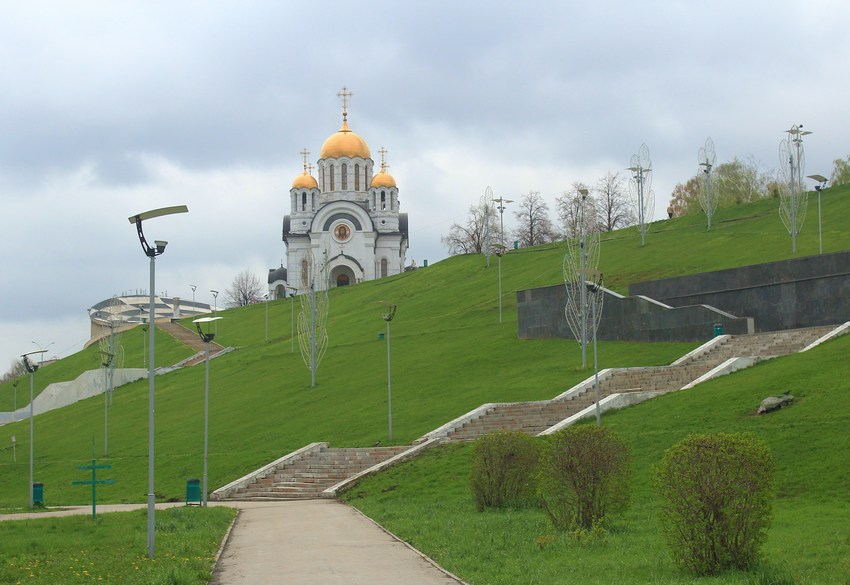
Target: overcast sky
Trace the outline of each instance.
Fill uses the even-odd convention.
[[[650,146],[657,216],[666,206],[674,186],[696,173],[698,148],[712,136],[719,161],[751,157],[766,169],[778,167],[778,144],[791,124],[805,124],[807,172],[829,175],[833,159],[850,155],[848,3],[840,0],[577,2],[412,1],[372,2],[196,1],[26,1],[0,5],[0,312],[0,370],[5,371],[15,356],[50,344],[48,355],[66,355],[80,349],[89,334],[87,308],[113,295],[148,288],[148,265],[128,216],[159,207],[186,203],[190,213],[150,221],[144,230],[149,240],[169,239],[168,252],[157,260],[157,292],[191,298],[190,284],[196,284],[198,301],[212,302],[209,289],[225,290],[239,270],[250,269],[265,283],[268,269],[286,260],[281,232],[291,182],[303,169],[299,152],[306,147],[314,165],[323,141],[341,126],[341,86],[350,88],[349,124],[370,145],[377,167],[383,145],[410,224],[409,260],[434,262],[446,256],[439,239],[491,185],[494,193],[515,199],[534,189],[550,204],[576,180],[591,184],[608,170],[621,171],[643,142]]]

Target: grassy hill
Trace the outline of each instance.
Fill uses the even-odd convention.
[[[291,353],[291,299],[221,312],[217,341],[240,349],[212,361],[210,391],[210,487],[215,488],[311,441],[328,441],[337,446],[370,445],[379,440],[387,444],[386,344],[376,338],[385,328],[380,301],[396,302],[400,308],[392,326],[394,443],[406,443],[484,402],[549,398],[591,374],[580,368],[579,346],[571,340],[517,340],[514,290],[557,283],[561,278],[562,243],[510,252],[503,260],[504,322],[499,324],[496,258],[487,269],[482,256],[455,257],[411,273],[332,291],[328,332],[331,344],[318,372],[316,388],[309,388],[310,377],[297,348]],[[790,241],[778,217],[776,200],[721,210],[707,233],[703,216],[686,217],[654,223],[642,248],[636,227],[603,236],[601,266],[609,286],[624,293],[629,282],[792,257]],[[103,457],[104,399],[95,398],[35,418],[36,481],[44,482],[47,505],[87,502],[88,491],[70,484],[81,477],[75,467],[95,456],[113,465],[108,476],[118,482],[99,491],[102,501],[143,501],[147,483],[147,384],[145,380],[118,389],[109,412],[109,456]],[[204,369],[194,366],[156,379],[156,439],[157,495],[162,499],[183,498],[186,478],[200,477],[202,462]],[[0,427],[0,507],[21,507],[28,501],[28,421]],[[648,344],[600,342],[600,367],[669,363],[695,344]],[[824,192],[824,249],[829,252],[850,247],[850,234],[840,220],[848,215],[847,187]],[[96,347],[42,368],[36,375],[37,388],[50,380],[66,379],[99,364]],[[161,333],[157,335],[157,365],[168,365],[192,353]],[[813,200],[806,228],[798,240],[798,256],[817,252],[816,212]],[[141,366],[143,341],[139,330],[123,336],[127,366]],[[0,385],[0,408],[10,406],[11,385]],[[29,386],[26,377],[18,385],[18,405]],[[17,464],[12,463],[11,436],[17,436]],[[269,337],[265,338],[267,308]]]

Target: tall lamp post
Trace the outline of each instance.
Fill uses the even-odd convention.
[[[198,285],[192,284],[191,283],[190,287],[192,290],[193,295],[192,297],[193,311],[196,311],[195,304],[195,293],[197,286]]]
[[[209,409],[209,375],[210,345],[216,334],[209,331],[209,323],[222,319],[218,317],[207,317],[194,320],[198,332],[206,347],[205,366],[205,387],[204,410],[204,434],[202,496],[202,506],[207,508],[208,500],[208,439],[209,417],[208,413]],[[206,322],[207,332],[203,331],[202,326]]]
[[[36,345],[40,349],[38,350],[43,350],[41,353],[39,367],[43,366],[44,353],[46,353],[50,346],[54,344],[54,341],[49,342],[46,346],[42,346],[39,342],[32,341],[31,343]]]
[[[187,206],[181,205],[152,210],[135,215],[128,218],[129,222],[136,225],[137,233],[142,248],[146,256],[150,258],[150,285],[149,308],[149,366],[148,370],[149,392],[149,433],[148,444],[149,450],[148,473],[147,518],[147,539],[148,555],[152,560],[155,556],[155,525],[154,521],[155,509],[154,470],[154,431],[155,347],[154,343],[155,331],[155,256],[163,254],[168,242],[158,240],[154,242],[154,247],[150,246],[144,236],[142,224],[145,220],[167,215],[189,212]]]
[[[505,252],[505,246],[502,244],[494,244],[495,251],[498,259],[498,279],[499,287],[498,285],[499,299],[499,323],[502,323],[502,285],[501,262],[501,258]]]
[[[213,295],[214,299],[214,316],[217,316],[217,297],[219,293],[219,291],[210,289],[210,293]],[[217,333],[217,323],[215,326],[215,333]]]
[[[498,203],[497,208],[500,214],[500,233],[501,243],[504,247],[504,234],[503,213],[506,208],[505,205],[514,201],[500,196],[501,197],[493,199],[494,202]]]
[[[815,174],[807,177],[814,180],[821,184],[815,186],[818,196],[818,219],[819,241],[819,254],[823,255],[822,236],[822,225],[821,202],[821,192],[826,186],[828,179],[822,175]]]
[[[43,354],[47,349],[30,352],[22,355],[23,364],[29,374],[30,380],[30,424],[29,428],[30,432],[30,449],[29,472],[29,506],[31,510],[34,506],[33,490],[34,488],[34,411],[33,407],[34,399],[34,375],[39,367],[39,365],[29,360],[29,356],[36,354]]]
[[[594,371],[595,412],[596,416],[597,427],[601,426],[600,394],[598,372],[597,332],[598,325],[596,320],[597,300],[597,294],[603,283],[603,274],[599,273],[595,282],[590,283],[586,283],[588,291],[591,292],[593,323],[592,322],[593,332]]]
[[[299,290],[297,288],[293,288],[285,287],[290,292],[291,306],[291,353],[294,353],[295,324],[294,310],[295,300],[295,296]]]
[[[390,303],[381,303],[387,306],[387,312],[383,313],[382,318],[387,322],[387,369],[388,391],[388,438],[390,443],[392,443],[392,401],[391,378],[391,338],[390,334],[391,330],[390,325],[397,311],[397,305]]]

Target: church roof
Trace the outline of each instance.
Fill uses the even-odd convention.
[[[371,182],[371,187],[384,187],[386,188],[397,187],[395,179],[387,172],[385,167],[380,172],[374,175]]]
[[[371,158],[371,152],[365,140],[357,134],[350,130],[346,120],[343,120],[340,130],[330,136],[323,144],[321,149],[320,158],[324,159],[328,158],[351,157]]]
[[[316,179],[306,171],[305,171],[295,179],[292,184],[291,188],[295,189],[300,188],[318,188],[318,184]]]

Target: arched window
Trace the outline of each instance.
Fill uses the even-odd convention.
[[[322,190],[324,192],[326,191],[325,180],[325,176],[324,167],[320,166],[320,171]]]
[[[342,190],[347,190],[348,186],[347,178],[347,164],[342,162],[341,169],[341,186]]]
[[[306,211],[307,203],[307,194],[306,192],[302,192],[302,211]]]
[[[387,276],[388,274],[388,262],[386,258],[382,258],[384,259],[381,259],[380,269],[380,273],[382,278]]]
[[[386,193],[382,189],[381,194],[381,209],[384,210],[386,209]]]
[[[334,167],[332,163],[329,168],[330,174],[330,191],[334,191],[335,189]]]
[[[354,187],[355,191],[359,191],[360,189],[360,175],[359,164],[355,164],[355,182]]]

